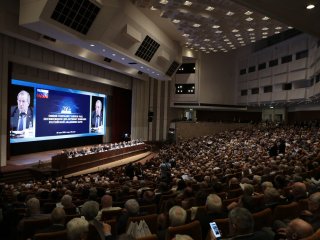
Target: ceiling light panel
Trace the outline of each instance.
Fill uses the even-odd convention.
[[[217,47],[221,45],[230,50],[230,47],[234,48],[238,48],[245,45],[251,44],[251,41],[258,41],[264,38],[289,29],[286,25],[270,18],[270,17],[242,6],[230,0],[221,0],[217,1],[207,0],[190,1],[180,0],[160,0],[151,2],[153,6],[158,9],[162,17],[168,18],[175,24],[176,28],[182,31],[181,36],[185,37],[185,45],[196,50],[203,50],[199,47],[212,48],[220,53],[223,49]],[[227,44],[223,39],[228,39],[231,44]],[[195,45],[195,43],[201,43],[201,45]],[[140,2],[145,0],[136,0]]]

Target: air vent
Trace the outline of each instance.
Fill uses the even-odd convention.
[[[105,56],[104,61],[109,63],[113,60],[111,59],[106,57]]]
[[[88,0],[59,0],[55,8],[51,18],[61,23],[62,24],[71,28],[74,30],[83,34],[87,34],[87,33],[96,17],[100,10],[101,9]]]
[[[160,44],[158,43],[148,36],[146,36],[142,43],[135,54],[137,56],[143,59],[148,62],[151,60],[158,48],[159,48]]]
[[[166,75],[170,76],[171,77],[175,71],[176,71],[180,64],[178,62],[174,61],[173,62],[170,66],[166,73]]]

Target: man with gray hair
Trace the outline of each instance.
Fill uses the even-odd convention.
[[[173,206],[169,211],[169,216],[170,226],[174,227],[179,226],[185,224],[187,215],[186,211],[181,207],[179,206]]]
[[[129,217],[139,216],[140,214],[139,209],[140,211],[140,207],[138,202],[134,199],[130,199],[125,202],[124,207],[123,213],[121,214],[117,220],[117,231],[118,235],[121,234],[125,233],[127,224]]]
[[[254,232],[254,220],[252,215],[249,210],[248,210],[244,208],[236,207],[229,212],[229,217],[228,215],[230,228],[229,231],[231,235],[232,233],[232,239],[237,240],[235,239],[258,240],[272,240],[273,238],[272,234],[269,233],[265,231],[260,231]]]
[[[83,218],[72,218],[67,224],[67,235],[69,240],[86,240],[87,238],[88,233],[89,229],[89,222]]]

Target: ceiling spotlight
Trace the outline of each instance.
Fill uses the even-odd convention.
[[[251,40],[251,42],[255,42],[255,40]]]
[[[275,27],[276,30],[279,30],[283,28],[280,26]]]
[[[293,29],[293,27],[292,26],[288,26],[288,29]]]
[[[279,31],[275,31],[275,34],[279,34],[281,32]]]
[[[265,21],[270,19],[270,18],[266,16],[261,19]]]
[[[265,31],[269,29],[268,27],[261,28],[263,29],[261,30]]]
[[[94,47],[96,45],[94,44],[90,44],[91,47]]]
[[[116,56],[115,52],[114,54],[113,52],[112,56]]]
[[[253,28],[249,28],[249,29],[246,30],[250,32],[254,31],[254,29]]]
[[[244,14],[249,16],[250,15],[254,12],[250,11],[246,11]]]
[[[310,4],[306,6],[306,9],[310,10],[316,7],[314,6],[316,5],[311,4]]]
[[[175,23],[179,23],[181,21],[178,19],[173,19],[172,22]]]
[[[209,42],[210,40],[211,39],[206,39],[208,38],[204,39],[205,42]]]
[[[186,34],[184,34],[181,36],[187,37],[191,36],[190,35],[185,33]]]
[[[246,21],[252,21],[254,19],[250,17],[248,17],[247,19],[246,17]]]
[[[196,27],[197,28],[201,26],[201,24],[196,23],[192,25],[194,26],[192,27]]]
[[[102,49],[103,52],[107,51],[105,50],[107,49]]]
[[[218,34],[222,33],[222,31],[221,30],[217,30],[217,31],[214,32]]]
[[[239,41],[244,40],[242,39],[244,38],[240,37],[236,39]]]
[[[125,60],[124,56],[123,58],[122,56],[121,60]]]
[[[233,29],[232,32],[235,33],[240,31],[237,29]]]
[[[218,25],[214,25],[213,24],[212,28],[216,29],[221,27]]]
[[[215,7],[210,6],[206,7],[205,11],[206,10],[209,11],[213,11],[215,9],[213,8]]]
[[[236,37],[240,37],[242,35],[240,34],[235,34]]]
[[[262,35],[262,38],[266,38],[268,37],[264,35],[263,37]]]
[[[262,35],[268,35],[268,32],[263,32]]]
[[[184,4],[186,6],[191,6],[192,4],[192,2],[190,1],[185,1]]]
[[[164,4],[164,5],[168,3],[168,0],[160,0],[159,2],[160,4]]]
[[[227,16],[231,16],[235,14],[233,13],[235,12],[229,11],[226,13]]]

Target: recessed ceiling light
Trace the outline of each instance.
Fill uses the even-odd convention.
[[[293,27],[292,26],[288,26],[288,29],[293,29]]]
[[[187,37],[191,36],[190,35],[185,33],[186,34],[184,34],[181,36]]]
[[[261,30],[265,31],[269,29],[268,27],[261,28],[263,29]]]
[[[173,19],[172,22],[175,23],[179,23],[181,21],[178,19]]]
[[[107,49],[102,49],[103,52],[107,51],[105,50]]]
[[[236,39],[239,41],[243,40],[243,38],[241,37]]]
[[[279,31],[275,31],[275,34],[279,34],[281,32]]]
[[[192,2],[190,1],[185,1],[184,4],[186,6],[191,6],[192,4]]]
[[[243,44],[242,42],[241,46],[245,46],[244,42]]]
[[[211,6],[207,6],[205,10],[209,11],[213,11],[214,9],[215,8]]]
[[[139,67],[142,69],[145,67],[141,66]]]
[[[251,40],[251,42],[255,42],[255,40]]]
[[[283,28],[280,26],[275,27],[276,30],[279,30]]]
[[[94,44],[90,44],[91,47],[94,47],[96,45]]]
[[[202,46],[201,48],[200,46],[200,49],[204,49],[206,48]]]
[[[268,32],[262,32],[262,35],[268,35]]]
[[[112,56],[116,56],[115,52],[114,54],[113,52]]]
[[[122,56],[121,60],[125,60],[124,56],[123,58]]]
[[[244,44],[244,41],[241,41],[238,43],[243,44]]]
[[[229,39],[224,39],[225,42],[229,42]]]
[[[233,44],[231,42],[227,42],[228,46],[229,45]]]
[[[254,36],[249,38],[251,39],[251,40],[256,38]]]
[[[235,12],[229,11],[226,13],[227,16],[231,16],[235,14],[233,13]]]
[[[205,42],[209,42],[210,40],[211,39],[206,39],[208,38],[204,39]]]
[[[216,29],[221,27],[218,25],[214,25],[213,24],[212,28]]]
[[[221,30],[217,30],[217,31],[214,32],[218,34],[222,33],[222,31]]]
[[[159,2],[160,4],[164,4],[164,5],[168,3],[168,0],[160,0]]]
[[[199,46],[201,45],[197,43],[195,44],[193,45],[195,46]]]
[[[310,4],[306,6],[306,9],[310,10],[316,7],[314,6],[316,5],[311,4]]]
[[[246,17],[246,21],[252,21],[254,19],[250,17],[248,17],[247,19]]]
[[[270,19],[270,18],[266,16],[261,19],[265,21]]]
[[[253,31],[255,30],[253,28],[250,28],[246,30],[250,32]]]
[[[240,34],[235,34],[236,37],[240,37],[242,35]]]
[[[268,37],[264,35],[263,37],[262,35],[262,38],[266,38]]]
[[[237,29],[233,29],[232,32],[235,33],[240,31]]]
[[[194,26],[192,27],[196,27],[196,28],[201,26],[201,24],[196,23],[192,25]]]
[[[250,36],[254,36],[255,34],[256,33],[253,32],[249,33]]]

